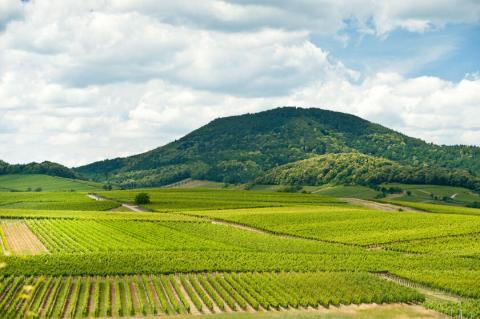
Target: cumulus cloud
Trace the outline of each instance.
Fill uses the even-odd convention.
[[[429,76],[407,78],[397,70],[422,63],[408,60],[401,67],[392,66],[376,74],[363,74],[344,65],[335,55],[314,43],[312,34],[338,36],[348,23],[356,26],[360,31],[384,36],[397,27],[420,33],[449,24],[479,21],[479,5],[469,1],[453,6],[450,1],[394,2],[366,0],[342,1],[182,1],[121,0],[111,1],[22,1],[0,2],[0,152],[0,159],[16,162],[52,160],[73,166],[115,156],[124,156],[155,148],[183,135],[217,117],[258,111],[281,105],[315,106],[353,113],[413,135],[441,143],[477,143],[480,132],[475,120],[480,114],[480,79],[475,73],[456,83]]]

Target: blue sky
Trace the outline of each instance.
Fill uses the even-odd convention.
[[[317,107],[351,113],[433,143],[480,145],[480,17],[480,2],[476,0],[408,0],[396,1],[374,0],[326,0],[201,0],[128,0],[82,1],[64,0],[34,1],[2,0],[0,6],[0,159],[13,163],[50,160],[73,166],[99,160],[143,152],[165,144],[219,117],[260,111],[279,106]]]
[[[439,77],[443,79],[458,82],[468,74],[480,73],[480,26],[476,24],[452,24],[444,27],[420,33],[398,29],[385,36],[379,37],[375,35],[359,33],[354,27],[344,30],[341,34],[349,39],[343,40],[332,37],[322,36],[312,36],[312,42],[330,52],[336,58],[342,61],[346,66],[361,71],[364,75],[380,71],[393,70],[408,77],[429,76]]]

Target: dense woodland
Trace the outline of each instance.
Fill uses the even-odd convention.
[[[56,176],[70,178],[77,178],[78,176],[70,169],[62,165],[53,162],[45,161],[41,163],[17,164],[12,165],[0,160],[0,175],[13,174],[43,174],[52,176]]]
[[[293,185],[322,185],[328,183],[350,185],[365,185],[369,186],[393,182],[412,184],[428,184],[460,186],[476,189],[480,189],[480,180],[463,170],[439,168],[427,165],[417,166],[404,165],[393,161],[357,153],[343,153],[341,154],[326,154],[284,165],[273,169],[257,179],[257,183],[266,184]]]
[[[180,139],[157,149],[138,155],[93,163],[76,169],[78,173],[99,181],[107,180],[125,187],[158,186],[168,184],[186,178],[206,179],[231,183],[240,183],[252,181],[267,171],[281,165],[324,154],[357,152],[383,158],[414,167],[428,167],[422,170],[427,174],[436,167],[465,170],[461,176],[471,174],[474,178],[480,171],[480,148],[471,146],[441,146],[427,143],[419,139],[409,137],[379,125],[367,121],[353,115],[314,108],[306,109],[291,107],[284,107],[258,113],[217,119]],[[424,179],[437,179],[432,176]],[[446,180],[441,178],[442,183]]]

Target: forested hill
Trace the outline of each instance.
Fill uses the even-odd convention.
[[[388,159],[411,166],[428,165],[449,168],[464,169],[475,175],[480,173],[480,148],[467,146],[440,146],[427,143],[419,139],[409,137],[379,125],[348,114],[313,108],[307,109],[291,107],[282,107],[258,113],[217,119],[174,142],[145,153],[129,157],[103,161],[77,168],[76,171],[91,178],[115,182],[126,187],[155,186],[171,183],[188,177],[237,183],[250,181],[261,175],[266,171],[277,166],[322,154],[356,152]]]
[[[0,161],[0,175],[15,174],[43,174],[53,176],[63,177],[70,178],[76,178],[77,174],[72,170],[62,165],[52,162],[45,161],[41,163],[17,164],[9,164],[1,160]]]
[[[325,184],[362,185],[377,185],[381,183],[394,182],[413,184],[429,184],[459,186],[480,190],[480,180],[463,170],[442,168],[425,165],[415,167],[381,158],[358,153],[341,153],[339,154],[326,154],[287,164],[274,168],[258,178],[256,182],[262,184],[293,185],[321,185]]]

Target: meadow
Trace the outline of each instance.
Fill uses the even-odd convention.
[[[415,303],[446,313],[454,310],[474,317],[480,315],[480,226],[480,218],[474,214],[460,214],[461,207],[444,206],[442,211],[432,212],[385,212],[352,206],[335,197],[313,194],[298,194],[220,189],[190,189],[173,188],[95,192],[111,200],[95,201],[84,192],[0,192],[0,235],[3,254],[0,258],[0,311],[3,317],[81,318],[92,317],[123,317],[161,315],[220,314],[229,315],[235,312],[280,311],[366,303]],[[132,202],[139,192],[148,192],[152,202],[146,206],[147,212],[109,211],[122,203]],[[454,296],[456,301],[433,298],[416,289],[383,279],[385,274]],[[32,238],[38,239],[37,245],[33,245]],[[458,301],[466,306],[460,310]]]

